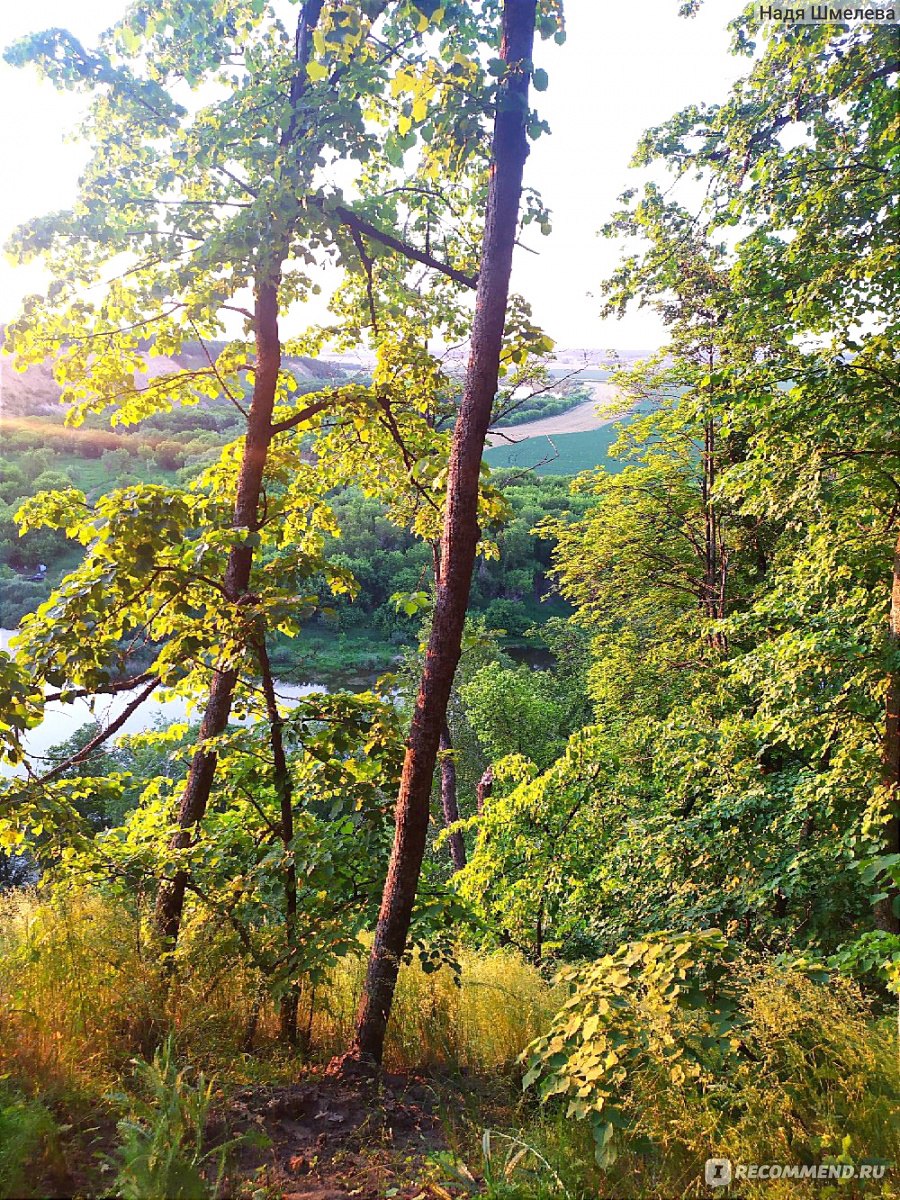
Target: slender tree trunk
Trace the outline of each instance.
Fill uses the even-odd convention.
[[[704,425],[703,486],[704,520],[705,526],[705,606],[707,615],[712,621],[719,615],[717,601],[719,575],[718,561],[717,515],[712,500],[712,492],[715,481],[715,427],[710,419]]]
[[[493,786],[493,772],[492,765],[489,765],[484,772],[481,777],[476,788],[476,809],[479,815],[483,814],[486,801],[491,797]]]
[[[278,709],[272,673],[263,630],[258,647],[258,657],[270,730],[270,743],[273,754],[275,791],[279,801],[280,811],[279,827],[286,858],[284,873],[285,937],[291,973],[296,970],[297,876],[291,846],[294,834],[293,811],[293,787],[284,748],[283,731],[283,720]],[[298,1012],[300,996],[300,985],[292,980],[280,1003],[281,1037],[293,1047],[298,1043]]]
[[[889,797],[889,818],[885,828],[883,853],[888,854],[900,854],[900,670],[893,665],[888,681],[882,758],[883,772],[883,783]],[[895,653],[900,653],[900,537],[897,538],[893,565],[892,594],[889,627],[889,648]],[[898,897],[898,888],[890,887],[886,897],[875,904],[876,927],[894,933],[900,933],[900,918],[894,910]]]
[[[247,593],[253,562],[253,548],[249,538],[258,527],[258,512],[267,455],[272,436],[272,416],[281,361],[281,346],[278,327],[278,280],[269,280],[258,283],[254,307],[256,346],[255,377],[242,461],[238,479],[233,524],[235,531],[246,531],[246,536],[237,541],[229,554],[224,580],[224,592],[228,603],[239,605]],[[178,830],[171,841],[174,849],[182,849],[190,845],[194,829],[204,816],[214,780],[217,758],[215,752],[204,748],[204,742],[225,732],[228,724],[237,676],[235,669],[227,668],[215,672],[200,731],[200,747],[194,754],[178,810]],[[156,916],[160,931],[169,942],[177,940],[185,896],[187,873],[180,868],[171,881],[161,886],[157,899]]]
[[[247,531],[244,540],[238,540],[230,552],[222,585],[228,603],[239,604],[247,595],[255,552],[249,536],[259,528],[259,508],[268,451],[273,437],[272,418],[281,363],[281,344],[278,323],[278,310],[281,268],[289,249],[290,229],[274,242],[269,258],[257,275],[254,308],[255,349],[254,385],[248,417],[243,456],[238,478],[233,523],[235,531]],[[200,747],[193,757],[178,812],[178,830],[171,841],[174,849],[183,849],[190,845],[194,829],[204,816],[213,785],[217,761],[217,754],[204,748],[204,743],[226,731],[238,674],[232,667],[216,670],[200,731]],[[299,116],[300,104],[306,85],[305,65],[310,57],[313,31],[319,19],[324,0],[305,0],[298,18],[295,42],[296,69],[290,85],[290,122],[282,134],[281,145],[286,151],[296,144],[302,131]],[[177,870],[173,879],[162,884],[157,897],[156,918],[159,930],[170,945],[177,940],[184,905],[187,877],[185,870]]]
[[[715,421],[709,418],[704,425],[704,449],[702,457],[703,476],[701,483],[701,494],[704,516],[704,571],[702,587],[703,595],[701,606],[705,616],[711,624],[725,617],[725,604],[727,577],[727,553],[722,541],[719,517],[712,495],[716,480],[717,453]],[[717,628],[709,637],[712,647],[724,652],[728,647],[726,635]],[[712,370],[713,356],[710,352],[710,370]]]
[[[432,628],[410,730],[397,804],[395,837],[371,956],[357,1017],[356,1033],[347,1059],[380,1064],[399,966],[406,944],[426,842],[433,772],[454,674],[458,661],[479,532],[477,516],[480,472],[484,443],[497,386],[513,249],[517,231],[523,169],[528,150],[526,132],[528,88],[537,0],[504,0],[501,57],[509,67],[499,94],[494,131],[491,173],[469,361],[460,411],[455,427],[448,474],[447,501],[441,547],[441,573]]]
[[[449,726],[445,718],[443,725],[439,745],[441,753],[441,801],[445,823],[448,828],[460,820],[457,797],[457,775]],[[461,871],[466,866],[466,853],[464,840],[461,831],[457,830],[448,834],[448,843],[451,860],[455,871]]]

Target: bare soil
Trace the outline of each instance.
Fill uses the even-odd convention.
[[[389,1192],[396,1200],[409,1200],[443,1194],[429,1187],[429,1156],[447,1148],[438,1111],[446,1118],[447,1097],[425,1075],[384,1075],[375,1081],[347,1081],[313,1072],[300,1083],[287,1087],[250,1087],[237,1091],[220,1117],[221,1129],[212,1132],[231,1137],[245,1132],[263,1134],[263,1146],[246,1145],[239,1150],[232,1174],[230,1193],[264,1189],[266,1197],[300,1200],[380,1200]]]

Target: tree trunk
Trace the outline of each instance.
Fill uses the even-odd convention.
[[[426,841],[433,773],[452,683],[458,661],[478,538],[478,503],[480,470],[485,439],[497,386],[513,249],[517,231],[523,169],[528,152],[526,128],[536,0],[504,0],[501,57],[508,67],[498,98],[492,149],[492,164],[470,352],[462,401],[454,432],[447,483],[447,499],[441,548],[441,579],[437,589],[434,618],[411,726],[397,803],[395,837],[371,956],[357,1017],[356,1033],[347,1058],[369,1065],[380,1063],[400,963],[406,945]]]
[[[280,812],[279,831],[285,853],[284,892],[285,939],[290,973],[295,973],[297,966],[296,922],[297,914],[297,876],[291,845],[294,835],[293,810],[293,786],[284,748],[283,731],[283,720],[278,709],[272,673],[263,630],[258,645],[258,656],[270,732],[270,743],[273,754],[275,791],[279,801]],[[279,1013],[282,1040],[295,1047],[298,1041],[298,1014],[301,986],[293,979],[280,1000]]]
[[[483,814],[486,800],[491,797],[493,786],[493,772],[492,765],[489,765],[484,772],[480,779],[476,788],[476,808],[479,815]]]
[[[246,532],[247,540],[236,542],[229,555],[222,587],[230,604],[239,604],[247,594],[253,563],[253,546],[248,537],[259,528],[259,508],[267,456],[274,433],[272,422],[281,358],[278,311],[281,268],[290,246],[290,229],[272,245],[255,281],[254,323],[256,355],[253,392],[247,419],[247,430],[238,481],[233,520],[234,530]],[[223,733],[227,729],[237,677],[236,669],[228,667],[215,672],[200,732],[200,746],[193,757],[178,812],[178,829],[171,842],[174,849],[183,849],[190,845],[194,829],[205,814],[215,777],[217,754],[204,749],[204,742]],[[311,53],[312,33],[319,18],[324,0],[305,0],[298,18],[295,43],[295,70],[290,87],[290,122],[282,134],[281,145],[287,150],[300,136],[299,107],[306,85],[305,67]],[[177,870],[173,879],[162,884],[157,897],[156,919],[159,930],[171,946],[177,939],[183,910],[187,878],[185,870]]]
[[[460,820],[457,798],[457,777],[451,737],[446,718],[442,728],[439,746],[441,753],[441,801],[445,823],[448,828]],[[461,831],[457,830],[448,834],[448,843],[451,860],[455,871],[461,871],[466,866],[466,853],[464,840]]]
[[[281,347],[278,326],[278,280],[268,280],[258,284],[254,306],[256,349],[254,384],[241,467],[239,472],[233,522],[234,530],[246,532],[248,538],[240,540],[231,548],[226,567],[223,589],[228,602],[236,606],[246,596],[253,564],[253,547],[248,539],[258,526],[258,510],[268,449],[272,438],[272,416],[281,361]],[[171,841],[174,849],[183,849],[190,845],[194,829],[204,816],[214,780],[217,758],[216,753],[205,749],[203,743],[223,733],[227,728],[237,676],[236,669],[227,668],[215,672],[200,731],[200,746],[193,757],[178,810],[178,830]],[[171,944],[177,940],[183,908],[187,879],[186,871],[179,869],[171,880],[162,885],[157,898],[156,917],[160,931]]]
[[[883,854],[900,854],[900,670],[893,664],[888,681],[882,758],[884,786],[888,797],[889,817],[885,828]],[[893,564],[892,597],[889,626],[889,650],[895,654],[900,653],[900,537],[898,537]],[[899,896],[897,887],[889,887],[887,896],[875,904],[875,920],[878,928],[893,933],[900,933],[900,918],[894,910]]]
[[[704,449],[702,457],[703,474],[701,484],[701,492],[704,514],[704,568],[702,609],[707,619],[714,628],[709,640],[713,647],[723,652],[728,650],[727,636],[720,629],[714,626],[726,616],[725,596],[727,580],[728,558],[722,538],[718,514],[712,493],[716,482],[717,464],[716,425],[712,418],[704,423]],[[710,353],[710,371],[714,361]]]

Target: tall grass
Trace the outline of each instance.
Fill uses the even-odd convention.
[[[544,1029],[559,1005],[559,993],[547,984],[538,971],[515,954],[502,950],[488,955],[464,950],[460,955],[460,974],[458,980],[448,967],[427,975],[416,962],[401,968],[385,1050],[386,1064],[396,1069],[450,1065],[476,1071],[501,1069],[513,1064],[529,1042]],[[363,959],[347,959],[331,975],[315,1005],[312,1029],[312,1045],[317,1056],[330,1056],[348,1046],[365,969]]]
[[[168,987],[146,919],[125,905],[83,892],[43,899],[28,891],[0,896],[0,1070],[31,1081],[45,1095],[74,1086],[108,1090],[134,1054],[149,1058],[167,1035],[173,1032],[180,1053],[196,1063],[216,1067],[254,1056],[285,1057],[277,1043],[278,1019],[258,972],[241,964],[227,943],[187,924],[181,948],[182,968]],[[535,969],[510,952],[482,955],[463,951],[458,981],[449,968],[426,974],[416,961],[401,969],[385,1064],[394,1069],[441,1065],[493,1071],[513,1064],[528,1042],[543,1029],[558,1005],[558,996]],[[343,959],[318,986],[302,981],[299,1025],[308,1035],[306,1054],[313,1061],[325,1061],[348,1046],[364,974],[365,946],[358,956]]]

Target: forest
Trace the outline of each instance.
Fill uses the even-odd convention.
[[[625,417],[585,435],[592,460],[492,460],[488,432],[584,402],[581,383],[555,377],[554,344],[514,286],[513,262],[553,229],[528,157],[551,128],[541,109],[567,29],[560,0],[125,0],[120,19],[90,47],[59,27],[8,44],[4,60],[83,102],[86,163],[73,207],[27,221],[6,246],[14,262],[41,265],[49,282],[3,330],[4,362],[53,392],[49,403],[27,390],[0,421],[0,623],[16,633],[0,656],[0,1197],[393,1200],[896,1196],[900,1163],[900,408],[898,404],[897,23],[764,20],[757,5],[727,7],[737,80],[721,104],[700,96],[641,137],[616,210],[595,214],[619,258],[594,301],[609,318],[644,308],[662,320],[665,342],[614,371]],[[33,741],[53,713],[82,703],[91,720],[45,753]],[[325,321],[303,323],[326,270],[336,282]],[[178,700],[185,717],[129,725],[150,704]],[[355,371],[334,361],[363,347],[372,365]]]

